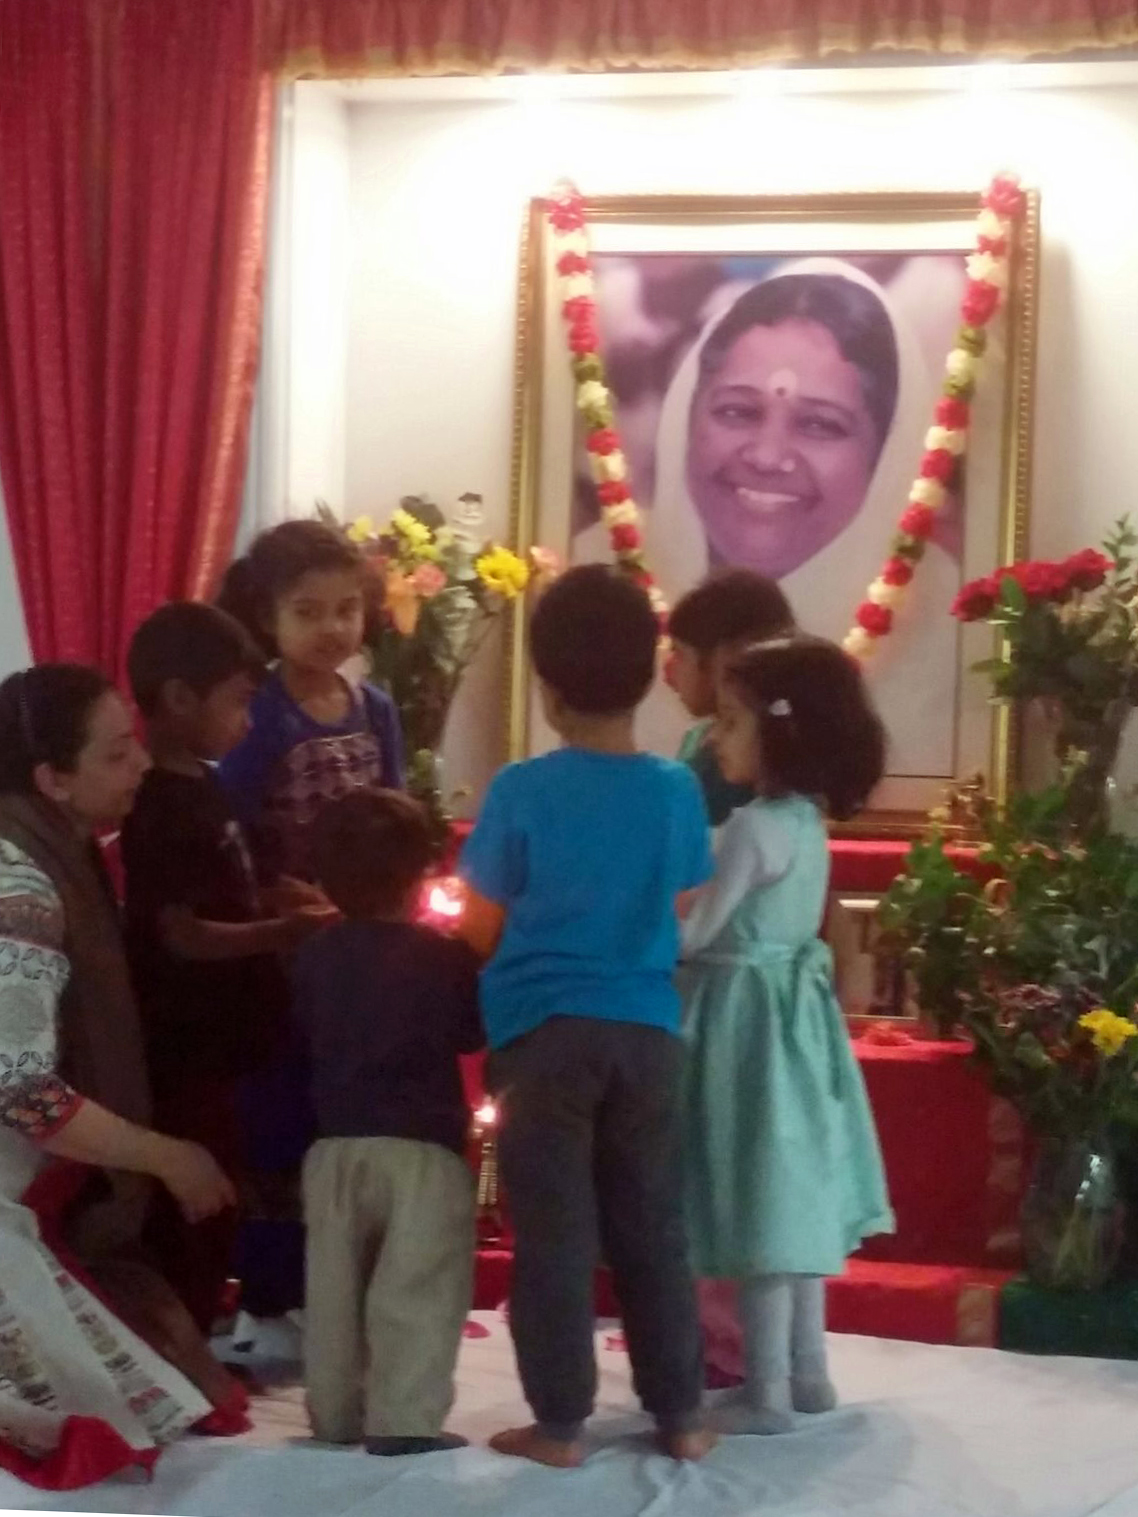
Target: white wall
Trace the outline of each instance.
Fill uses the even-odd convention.
[[[427,490],[443,503],[469,488],[484,494],[492,532],[507,530],[518,233],[526,200],[568,174],[588,193],[980,188],[999,168],[1010,167],[1041,190],[1044,229],[1031,550],[1054,556],[1098,541],[1111,521],[1135,503],[1132,483],[1138,476],[1138,195],[1138,79],[1123,64],[1048,71],[1049,88],[1005,88],[1022,75],[996,66],[939,74],[932,91],[896,92],[873,92],[863,75],[830,74],[826,93],[782,93],[764,81],[733,95],[701,99],[681,80],[674,98],[556,99],[547,80],[523,81],[522,99],[441,98],[437,82],[423,102],[406,87],[392,99],[353,103],[350,112],[352,265],[347,360],[346,503],[350,511],[380,514],[402,493]],[[495,669],[483,668],[456,713],[447,752],[449,776],[482,785],[496,761],[499,732]],[[1138,778],[1138,731],[1126,762],[1131,778]]]
[[[348,294],[350,231],[348,108],[339,93],[327,86],[286,90],[280,112],[266,299],[263,365],[259,391],[260,459],[266,466],[255,509],[258,525],[268,525],[289,515],[310,514],[318,498],[338,509],[345,497],[347,337],[350,309]]]

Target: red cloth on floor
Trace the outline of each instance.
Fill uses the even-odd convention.
[[[914,1041],[902,1046],[880,1046],[862,1039],[854,1042],[878,1129],[897,1225],[896,1235],[867,1240],[859,1256],[873,1261],[1014,1268],[1018,1260],[1018,1215],[1026,1171],[1023,1130],[1012,1108],[994,1096],[970,1062],[966,1044]]]
[[[64,1421],[58,1447],[42,1458],[29,1455],[0,1438],[0,1468],[32,1487],[45,1490],[73,1490],[96,1484],[131,1467],[139,1467],[149,1472],[162,1452],[157,1448],[135,1450],[108,1424],[97,1418],[73,1416]]]

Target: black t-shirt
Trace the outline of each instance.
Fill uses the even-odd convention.
[[[156,768],[147,775],[121,835],[125,880],[125,928],[128,953],[145,1029],[152,1078],[158,1094],[190,1076],[227,1077],[247,1073],[270,1056],[287,1010],[287,978],[275,955],[212,962],[192,961],[172,953],[164,944],[159,924],[162,911],[169,906],[187,907],[203,920],[242,924],[262,917],[255,876],[239,823],[214,775],[204,767],[197,778]]]
[[[344,921],[305,943],[296,955],[293,1010],[308,1046],[318,1130],[323,1137],[394,1137],[434,1143],[463,1153],[469,1119],[457,1055],[478,1050],[485,1043],[478,1007],[478,958],[464,942],[447,938],[429,927],[399,922]]]

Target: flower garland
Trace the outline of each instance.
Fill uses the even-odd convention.
[[[548,203],[548,219],[554,240],[555,266],[558,274],[576,389],[576,404],[586,424],[586,446],[604,520],[618,565],[647,592],[662,629],[666,629],[668,607],[665,597],[646,563],[639,511],[629,484],[627,463],[616,428],[615,411],[600,348],[595,289],[583,198],[572,185],[559,185]]]
[[[997,175],[983,197],[975,250],[967,261],[968,282],[961,307],[961,326],[946,362],[942,396],[935,409],[934,422],[925,439],[925,451],[887,559],[855,615],[855,622],[842,645],[857,660],[869,659],[893,626],[894,612],[902,602],[935,527],[935,519],[957,477],[966,452],[972,413],[971,404],[988,340],[987,329],[1004,304],[1009,280],[1009,256],[1016,228],[1026,209],[1026,197],[1014,175]]]
[[[904,598],[966,451],[971,417],[971,403],[988,338],[987,329],[1003,305],[1009,279],[1009,255],[1016,228],[1026,209],[1026,197],[1014,175],[998,174],[982,198],[975,250],[966,263],[969,278],[961,309],[961,326],[946,362],[946,376],[920,466],[887,559],[857,611],[854,625],[842,643],[847,653],[861,661],[871,656],[892,628],[894,613]],[[667,620],[667,601],[646,564],[639,512],[631,491],[600,346],[594,279],[588,242],[584,199],[573,185],[561,184],[550,197],[547,210],[576,387],[576,404],[586,423],[586,444],[606,527],[619,565],[647,591],[663,628]]]

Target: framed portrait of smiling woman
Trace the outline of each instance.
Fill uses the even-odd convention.
[[[980,198],[977,192],[748,197],[614,197],[587,201],[602,349],[650,566],[671,603],[717,566],[744,566],[779,580],[803,630],[840,641],[884,559],[916,474],[957,327]],[[858,827],[865,832],[910,830],[950,783],[982,773],[992,794],[1005,794],[1016,766],[1014,735],[971,666],[992,652],[990,630],[956,623],[949,611],[959,586],[1023,550],[1028,509],[1038,245],[1038,199],[1033,193],[1014,252],[1007,310],[994,325],[974,407],[967,462],[890,634],[866,672],[889,738],[888,774]],[[514,531],[519,548],[540,541],[574,564],[612,557],[579,433],[544,201],[530,206],[521,259],[513,484]],[[512,641],[508,722],[512,757],[554,747],[528,668],[525,625],[519,617]],[[639,741],[656,752],[674,753],[690,720],[661,680],[639,716]]]

